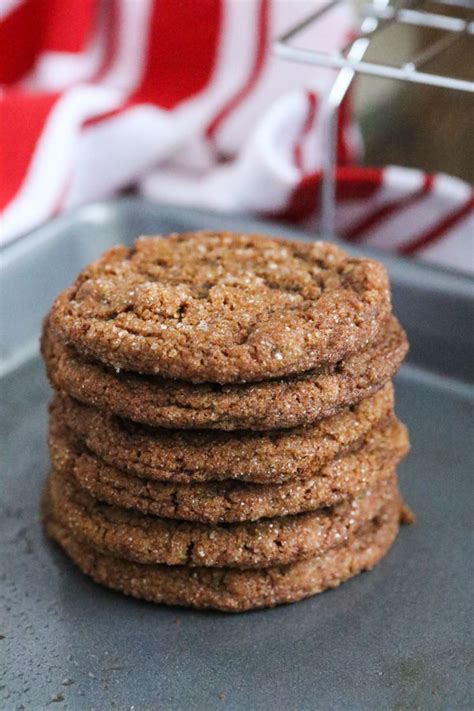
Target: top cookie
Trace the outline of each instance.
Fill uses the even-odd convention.
[[[306,243],[277,240],[258,235],[244,235],[206,231],[138,239],[132,248],[115,247],[83,270],[72,286],[60,294],[52,308],[50,327],[81,352],[115,368],[191,381],[224,383],[254,381],[300,373],[324,363],[335,363],[346,354],[367,345],[376,335],[381,321],[390,309],[389,285],[385,269],[375,261],[352,258],[336,247],[323,242]]]

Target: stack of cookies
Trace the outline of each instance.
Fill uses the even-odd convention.
[[[85,573],[106,586],[155,602],[236,611],[294,601],[335,586],[359,572],[373,567],[389,548],[398,531],[403,509],[397,487],[396,466],[408,449],[407,431],[395,416],[391,379],[407,353],[406,337],[391,311],[388,278],[378,262],[352,258],[331,244],[282,241],[256,235],[198,232],[137,239],[132,248],[116,247],[82,271],[72,286],[59,295],[45,323],[42,350],[55,395],[50,406],[49,442],[52,464],[43,502],[45,529]]]

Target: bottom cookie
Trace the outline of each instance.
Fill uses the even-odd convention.
[[[77,540],[66,527],[60,524],[52,517],[49,502],[45,498],[44,507],[44,520],[48,535],[58,543],[80,569],[98,583],[131,596],[153,602],[229,612],[238,612],[297,601],[334,587],[364,570],[369,570],[384,556],[396,537],[400,520],[400,504],[397,500],[384,508],[378,516],[368,523],[348,542],[333,548],[322,555],[287,565],[262,569],[244,570],[220,568],[192,568],[184,566],[150,565],[136,563],[101,553]]]

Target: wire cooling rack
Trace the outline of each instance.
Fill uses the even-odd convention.
[[[454,90],[474,93],[474,81],[467,78],[429,71],[429,65],[442,58],[445,52],[461,41],[467,41],[472,60],[471,67],[474,67],[474,0],[406,0],[399,2],[388,0],[373,0],[362,8],[362,20],[357,37],[337,51],[331,52],[297,46],[294,41],[303,31],[342,4],[347,4],[351,0],[330,0],[325,2],[316,10],[275,40],[273,48],[276,55],[287,60],[340,70],[323,105],[323,133],[321,233],[329,236],[335,234],[335,176],[337,141],[337,118],[339,108],[356,73]],[[432,32],[434,39],[403,63],[396,65],[380,60],[368,61],[365,57],[370,45],[389,28],[395,26],[399,28],[410,27],[424,28]]]

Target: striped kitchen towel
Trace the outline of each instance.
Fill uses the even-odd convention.
[[[66,0],[0,0],[0,177],[1,241],[7,242],[63,210],[112,195],[131,186],[149,198],[163,202],[300,220],[318,214],[318,188],[321,178],[321,104],[334,76],[333,72],[278,60],[270,53],[271,39],[315,8],[321,0]],[[361,141],[344,105],[338,129],[337,228],[343,238],[465,269],[473,268],[473,193],[471,187],[457,179],[400,168],[370,169],[356,166]],[[347,7],[339,7],[301,36],[306,45],[332,50],[346,43],[354,21]]]

